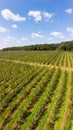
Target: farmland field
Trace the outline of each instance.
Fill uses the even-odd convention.
[[[0,130],[73,130],[73,79],[73,52],[55,51],[7,51],[5,52],[1,51],[0,54]]]

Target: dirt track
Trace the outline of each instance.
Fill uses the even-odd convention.
[[[66,70],[73,71],[73,68],[69,68],[61,66],[56,66],[43,64],[30,62],[27,62],[16,60],[4,59],[0,59],[2,61],[12,62],[16,63],[25,64],[32,66],[43,67],[51,68],[55,68],[55,69],[59,68],[63,70]]]

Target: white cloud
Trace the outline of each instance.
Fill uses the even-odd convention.
[[[29,11],[28,16],[31,16],[35,18],[33,19],[37,22],[41,21],[42,19],[41,12],[37,10],[35,11]]]
[[[19,14],[15,14],[12,12],[10,11],[12,10],[6,9],[5,9],[1,11],[1,15],[2,15],[4,19],[9,20],[17,21],[17,22],[21,21],[25,21],[27,19],[25,17],[21,17]]]
[[[67,27],[66,31],[67,29],[67,32],[69,32],[73,33],[73,27]]]
[[[47,39],[48,41],[52,41],[54,39],[52,37],[48,37]]]
[[[7,29],[1,26],[0,27],[0,32],[4,33],[8,31]]]
[[[54,13],[44,12],[42,14],[44,17],[45,18],[47,19],[45,20],[49,20],[53,17]]]
[[[65,41],[69,41],[73,40],[73,38],[69,38],[65,39]]]
[[[48,43],[54,43],[54,41],[52,37],[48,37],[47,39]]]
[[[23,37],[21,37],[21,41],[27,41],[27,38]]]
[[[16,43],[19,44],[22,42],[20,40],[16,40]]]
[[[30,12],[29,10],[28,16],[31,16],[35,18],[33,19],[37,22],[41,21],[42,19],[43,16],[46,20],[49,20],[53,17],[54,13],[44,12],[42,12],[38,10],[35,11],[31,10]]]
[[[66,9],[65,12],[69,14],[72,14],[73,13],[73,9],[69,8],[70,9]]]
[[[14,24],[13,23],[12,28],[17,28],[17,26],[18,25]]]
[[[7,36],[7,37],[1,39],[2,43],[2,45],[0,45],[0,48],[3,48],[15,46],[20,46],[21,44],[21,40],[11,36]]]
[[[12,36],[7,36],[5,37],[0,37],[0,49],[8,47],[17,46],[24,46],[24,41],[28,40],[24,37],[17,38]]]
[[[14,37],[8,36],[4,38],[3,41],[3,42],[8,43],[9,42],[13,42],[17,39]]]
[[[4,42],[8,43],[6,42],[11,43],[9,42],[17,43],[27,41],[27,38],[23,37],[18,38],[20,39],[14,37],[8,36],[4,38],[3,41]]]
[[[32,33],[32,38],[43,38],[44,36],[39,33]]]
[[[51,32],[50,34],[55,37],[61,38],[65,38],[65,37],[62,32]]]
[[[73,38],[73,27],[68,27],[67,26],[66,31],[70,33],[70,37],[71,35]]]

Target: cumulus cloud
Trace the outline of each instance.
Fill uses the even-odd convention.
[[[53,17],[54,13],[45,12],[42,13],[44,17],[45,18],[47,19],[45,20],[49,20]]]
[[[48,44],[49,43],[54,43],[55,42],[53,38],[51,37],[47,37]]]
[[[21,40],[19,43],[18,41],[20,40],[16,38],[11,36],[7,36],[5,37],[1,39],[0,38],[1,43],[0,48],[3,48],[15,46],[19,46],[21,44]]]
[[[12,36],[5,36],[7,37],[3,37],[1,38],[0,36],[0,43],[1,41],[0,48],[0,49],[8,47],[17,46],[23,46],[25,41],[27,41],[27,38],[25,37],[21,37],[17,38]]]
[[[35,11],[31,10],[30,12],[29,10],[28,16],[31,16],[35,18],[33,19],[37,22],[42,21],[43,16],[46,20],[49,20],[53,17],[54,13],[50,13],[45,11],[46,12],[42,12],[38,10]]]
[[[48,41],[52,41],[54,39],[52,37],[48,37],[47,39]]]
[[[67,27],[66,31],[67,29],[67,32],[69,32],[73,33],[73,27]]]
[[[20,39],[14,37],[8,36],[4,38],[3,41],[3,42],[8,43],[12,42],[15,43],[21,43],[28,40],[26,39],[28,38],[22,37],[18,38]]]
[[[70,36],[73,36],[73,27],[68,27],[67,26],[66,31],[70,33]]]
[[[27,41],[27,38],[25,37],[21,37],[21,41]]]
[[[73,38],[68,38],[63,41],[69,41],[73,40]]]
[[[70,9],[66,9],[65,12],[69,14],[72,14],[73,13],[73,9],[69,8]]]
[[[8,31],[7,29],[1,26],[0,27],[0,32],[4,33]]]
[[[13,23],[12,28],[17,28],[17,26],[18,25],[14,24]]]
[[[17,39],[14,37],[8,36],[4,38],[3,41],[4,42],[6,43],[13,42]]]
[[[18,14],[14,14],[11,10],[7,9],[5,9],[1,11],[1,15],[2,15],[4,19],[8,20],[12,20],[17,22],[21,21],[25,21],[27,19],[24,17],[22,17]]]
[[[21,40],[11,36],[6,36],[5,38],[1,39],[1,40],[3,44],[3,48],[8,47],[15,46],[19,46],[21,44]]]
[[[64,38],[65,37],[62,32],[51,32],[50,34],[55,37],[62,38]]]
[[[32,33],[32,38],[43,38],[44,36],[39,33]]]
[[[33,10],[29,11],[28,16],[31,16],[35,18],[33,19],[37,22],[41,21],[42,20],[42,16],[40,11],[36,10],[37,11],[31,11]]]

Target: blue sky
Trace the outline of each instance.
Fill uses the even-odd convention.
[[[47,43],[55,43],[63,41],[72,40],[73,40],[73,1],[71,0],[25,0],[27,1],[21,0],[0,0],[0,49],[7,47],[18,46],[28,45],[32,44]]]

